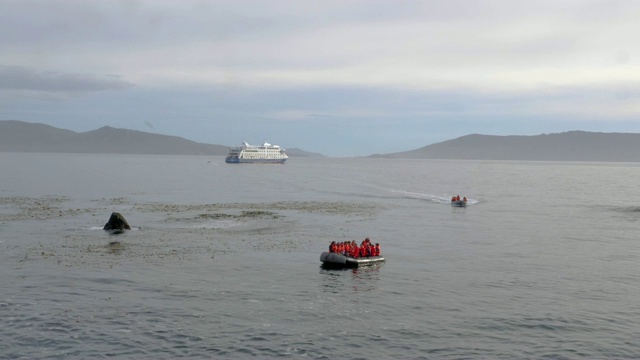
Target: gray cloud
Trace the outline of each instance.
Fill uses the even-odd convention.
[[[64,73],[49,71],[44,71],[16,66],[4,66],[0,65],[0,90],[9,90],[42,92],[53,93],[65,93],[74,94],[110,90],[119,90],[128,88],[133,85],[120,79],[119,77],[110,75],[100,76],[89,74],[84,74]]]

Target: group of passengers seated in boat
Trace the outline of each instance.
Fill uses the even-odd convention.
[[[355,259],[360,258],[375,257],[380,256],[381,252],[379,242],[374,245],[370,242],[369,238],[364,239],[359,247],[355,240],[343,242],[338,242],[332,241],[329,247],[329,252],[334,253],[338,253]]]
[[[453,202],[460,201],[461,199],[459,195],[455,196],[453,196],[451,200],[451,202]],[[467,202],[467,200],[466,196],[462,198],[462,201]]]

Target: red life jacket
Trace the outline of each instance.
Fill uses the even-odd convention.
[[[375,246],[374,250],[375,254],[375,256],[380,256],[381,251],[379,246]]]
[[[353,247],[350,254],[352,258],[358,258],[359,252],[359,251],[358,247]]]

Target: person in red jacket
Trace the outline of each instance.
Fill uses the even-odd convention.
[[[366,244],[363,244],[360,248],[360,250],[359,257],[363,258],[368,256],[367,251],[367,249]]]
[[[376,243],[374,251],[375,253],[374,257],[375,256],[380,256],[381,252],[381,251],[379,243]]]
[[[356,259],[360,256],[359,255],[360,250],[357,245],[353,245],[351,249],[350,255],[352,258]]]
[[[368,239],[364,239],[361,243],[361,246],[365,246],[367,243]]]
[[[335,241],[332,241],[329,247],[329,252],[331,253],[335,253],[336,251],[336,245]]]

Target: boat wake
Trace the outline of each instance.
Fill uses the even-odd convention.
[[[438,204],[444,204],[448,205],[451,203],[451,199],[453,195],[437,195],[422,193],[417,193],[401,190],[388,190],[391,192],[399,195],[405,198],[409,199],[424,200]],[[467,197],[467,205],[472,205],[477,203],[480,201]]]

